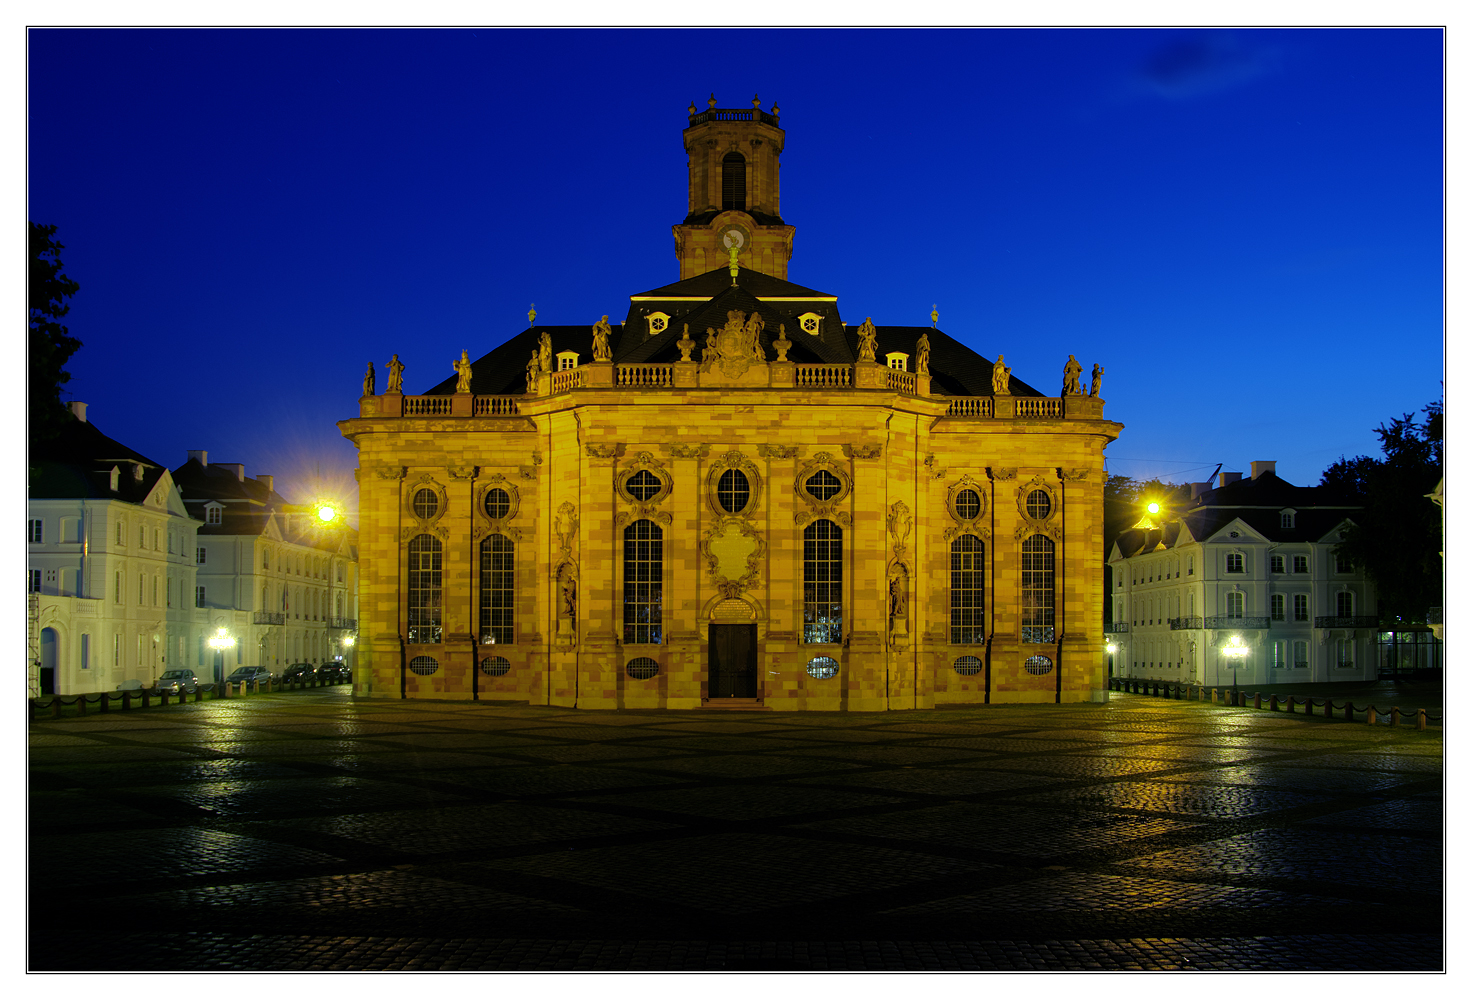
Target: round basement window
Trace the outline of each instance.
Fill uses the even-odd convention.
[[[434,657],[428,656],[419,656],[410,661],[409,670],[417,675],[426,676],[431,675],[437,672],[439,668],[438,662]]]
[[[967,655],[958,658],[953,664],[953,668],[957,674],[964,676],[974,676],[980,673],[984,667],[979,657]]]
[[[816,679],[830,679],[838,673],[839,667],[838,663],[833,657],[822,656],[811,659],[806,668],[808,675]]]
[[[645,680],[655,677],[659,671],[658,663],[653,659],[646,657],[639,657],[629,662],[626,667],[626,672],[632,679]]]
[[[504,676],[509,672],[510,666],[509,661],[503,656],[491,656],[481,660],[480,669],[482,673],[491,676]]]
[[[1049,657],[1041,655],[1034,655],[1027,658],[1024,664],[1024,669],[1029,673],[1035,675],[1045,675],[1051,672],[1053,668],[1053,662]]]

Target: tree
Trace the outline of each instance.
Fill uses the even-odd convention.
[[[69,417],[60,399],[60,389],[71,377],[63,366],[82,345],[59,320],[69,312],[68,300],[79,290],[79,285],[63,273],[59,253],[64,247],[53,238],[57,227],[31,222],[29,239],[29,418],[32,447],[54,438]]]
[[[1443,409],[1439,400],[1422,409],[1425,419],[1421,422],[1411,412],[1376,428],[1384,458],[1378,459],[1362,456],[1337,461],[1324,472],[1320,485],[1339,489],[1348,499],[1364,507],[1334,550],[1366,573],[1376,585],[1380,617],[1424,622],[1427,611],[1442,604],[1442,526],[1440,508],[1427,498],[1443,475]]]

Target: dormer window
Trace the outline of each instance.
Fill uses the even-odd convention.
[[[886,359],[888,368],[899,371],[904,372],[908,370],[908,354],[900,352],[893,352],[886,355]]]
[[[561,371],[577,368],[579,353],[571,351],[566,351],[557,353],[556,358],[557,366],[556,370]]]
[[[212,503],[206,506],[205,515],[206,513],[206,523],[210,525],[217,525],[222,523],[222,513],[223,507],[218,504]]]
[[[809,312],[798,317],[799,325],[803,332],[815,336],[819,335],[821,323],[821,316],[815,313]]]
[[[668,328],[669,318],[668,314],[661,312],[653,312],[646,317],[648,325],[648,336],[653,337],[662,333]]]
[[[1285,510],[1280,513],[1280,528],[1285,529],[1293,529],[1295,526],[1295,520],[1296,512],[1292,510]]]
[[[120,470],[115,466],[109,471],[109,487],[111,491],[115,492],[119,490],[120,480]]]

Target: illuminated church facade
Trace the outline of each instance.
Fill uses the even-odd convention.
[[[338,425],[359,450],[361,590],[356,694],[367,697],[495,700],[597,709],[889,710],[962,704],[1090,702],[1107,698],[1102,606],[1104,450],[1122,428],[1104,418],[1098,367],[1090,385],[1070,355],[1058,394],[1042,393],[936,328],[845,323],[835,296],[787,281],[794,231],[780,216],[778,163],[785,139],[777,115],[753,108],[688,110],[689,215],[673,229],[681,280],[633,295],[622,324],[531,325],[422,395],[404,395],[396,357],[381,392],[370,369],[357,416]]]

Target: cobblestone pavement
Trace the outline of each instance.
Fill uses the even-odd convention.
[[[1109,705],[992,707],[907,713],[595,712],[485,704],[353,700],[347,688],[329,688],[30,724],[29,968],[40,970],[1431,970],[1442,969],[1442,735],[1115,693]]]

